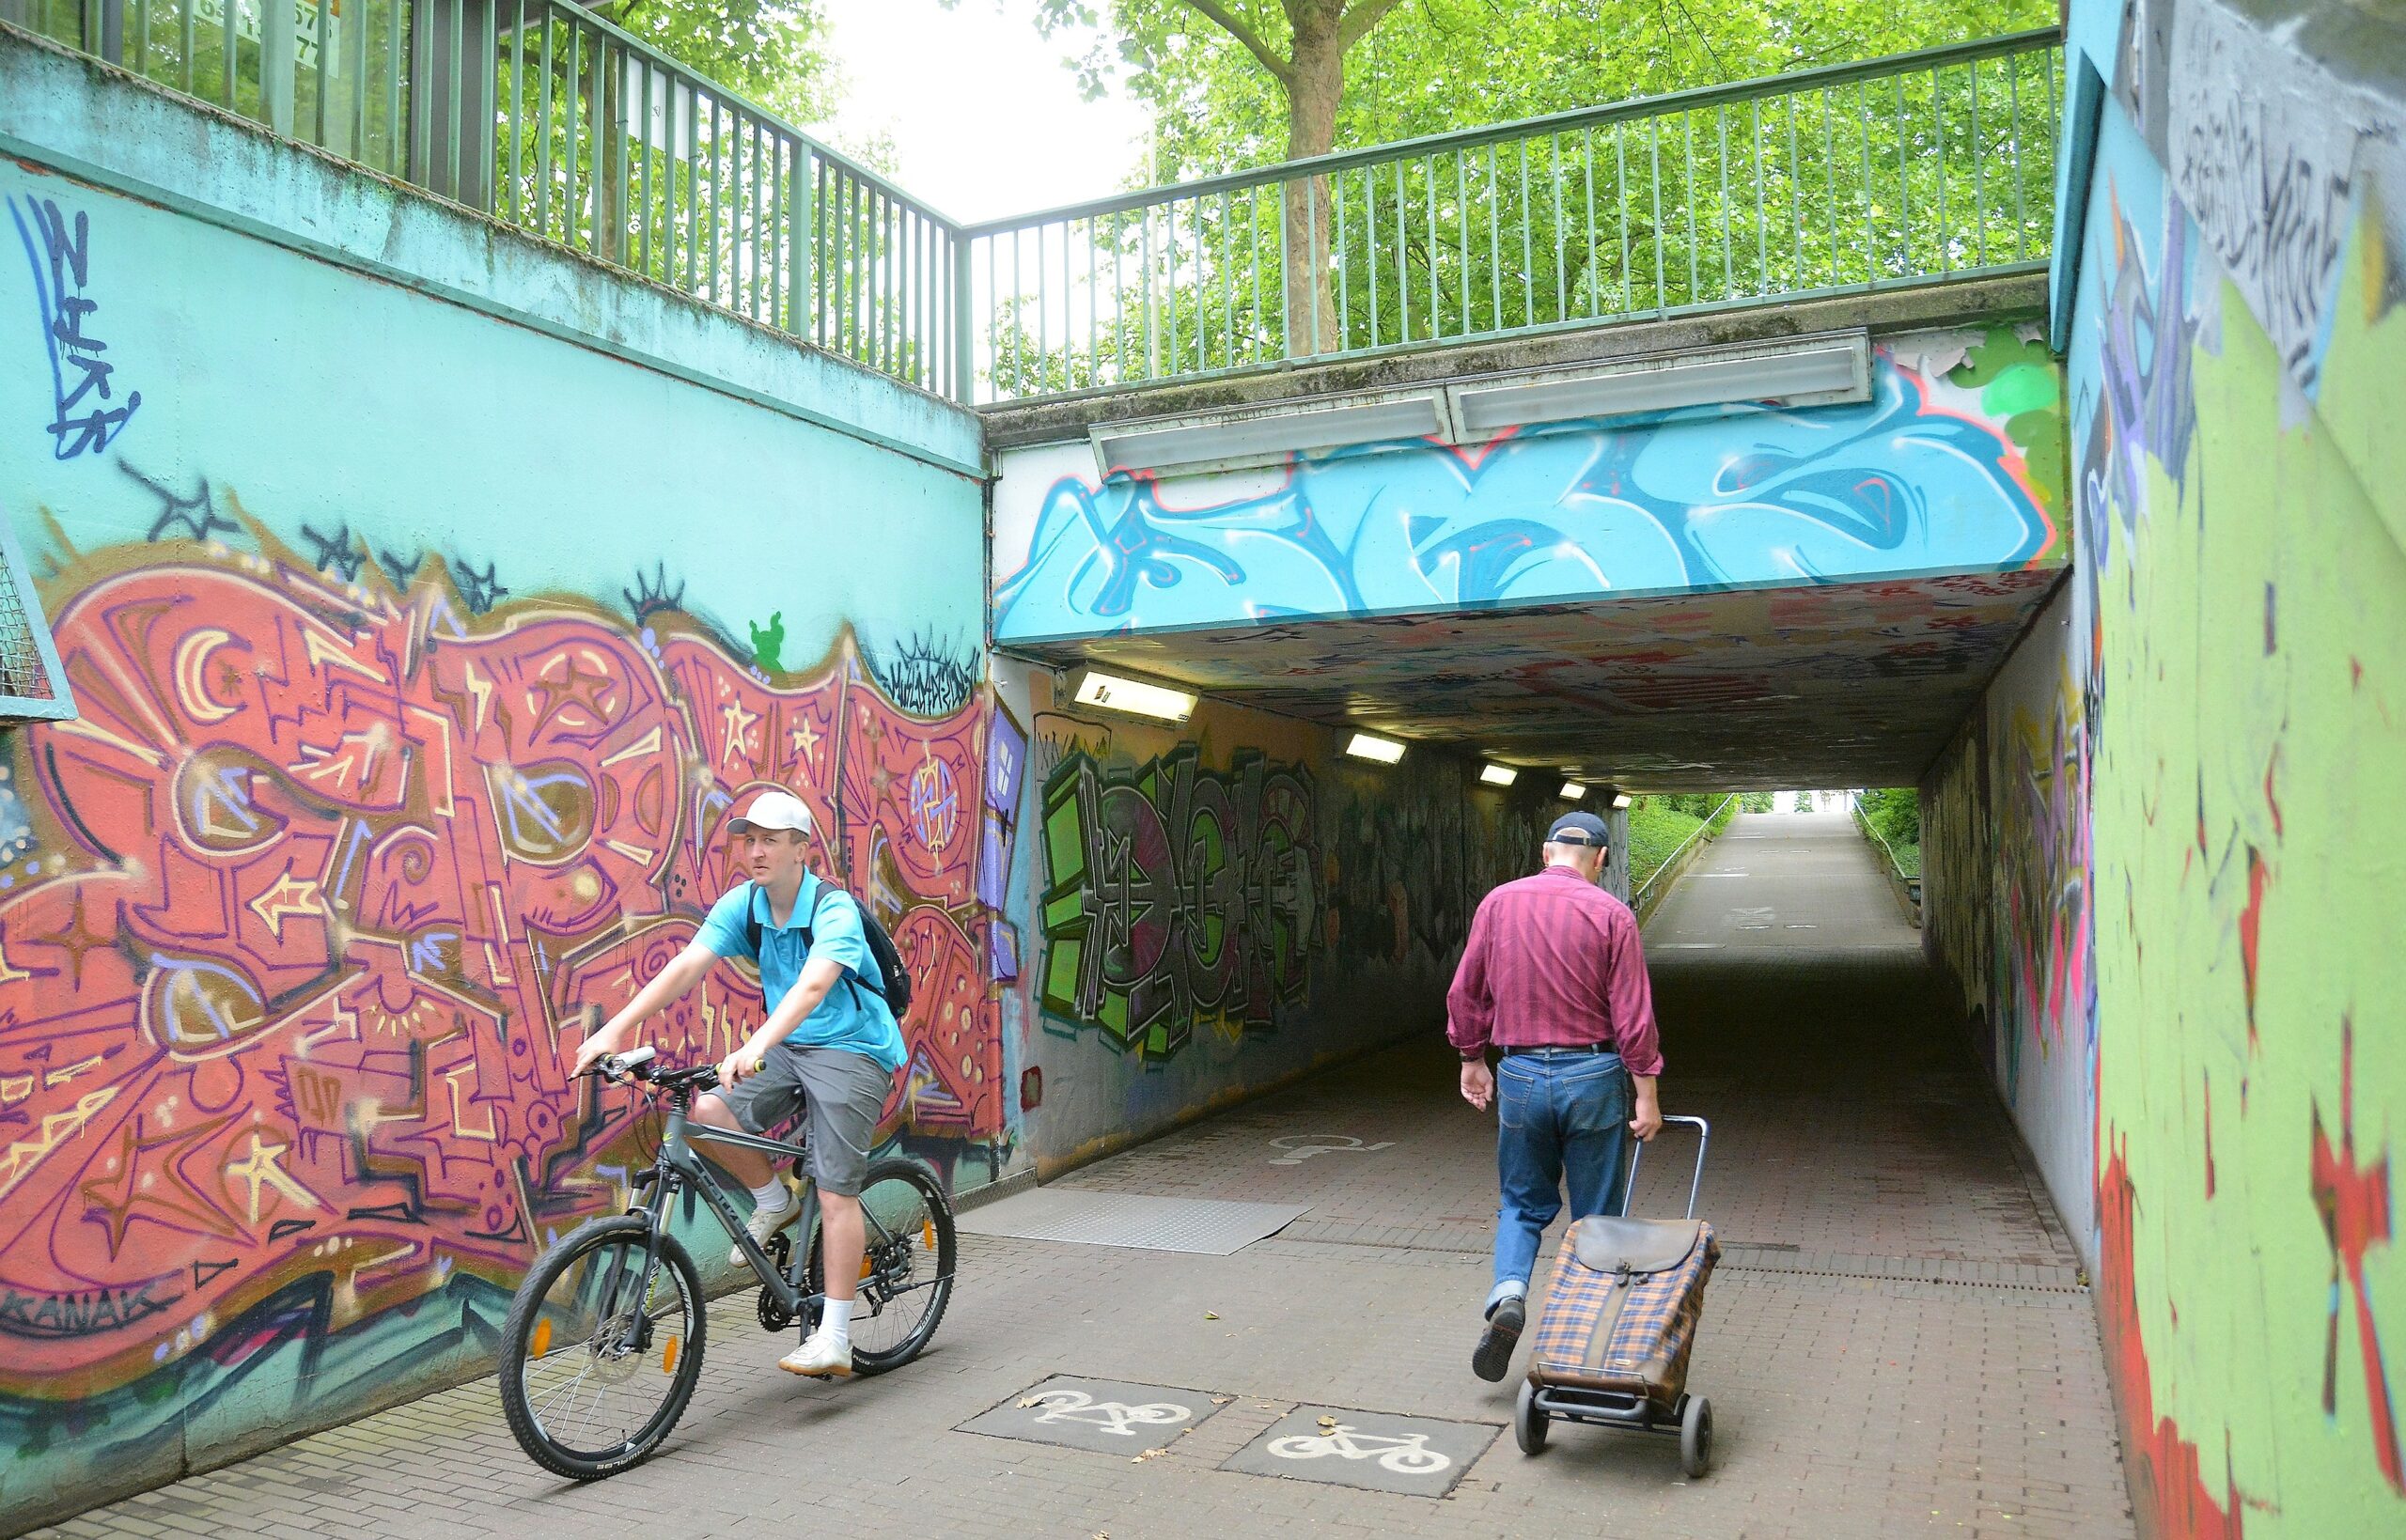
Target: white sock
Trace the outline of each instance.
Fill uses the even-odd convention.
[[[766,1183],[751,1190],[757,1208],[774,1212],[783,1210],[790,1202],[789,1192],[782,1181],[773,1175]]]
[[[832,1334],[834,1340],[842,1345],[849,1342],[849,1327],[855,1300],[830,1299],[824,1300],[824,1311],[820,1328],[820,1331]]]

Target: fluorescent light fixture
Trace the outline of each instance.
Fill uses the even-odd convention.
[[[1617,792],[1613,798],[1611,805],[1615,810],[1625,810],[1632,805],[1633,800],[1629,793],[1623,792]]]
[[[1410,394],[1340,398],[1299,410],[1295,401],[1268,403],[1233,413],[1094,425],[1088,431],[1100,474],[1104,480],[1140,475],[1194,474],[1284,463],[1292,454],[1391,441],[1450,437],[1442,396],[1430,390]]]
[[[1483,765],[1479,779],[1483,784],[1498,786],[1509,786],[1516,781],[1518,772],[1515,769],[1492,763]]]
[[[1073,696],[1077,704],[1174,723],[1185,722],[1196,704],[1196,695],[1159,685],[1088,669],[1079,678]]]
[[[1632,358],[1459,383],[1446,390],[1454,422],[1463,441],[1482,441],[1508,429],[1544,424],[1659,413],[1695,406],[1772,404],[1789,408],[1869,400],[1870,350],[1867,333],[1820,334],[1775,344]]]
[[[1585,798],[1587,789],[1585,786],[1575,782],[1567,781],[1559,787],[1558,796],[1563,800],[1575,802]]]
[[[1404,755],[1405,746],[1402,742],[1362,732],[1355,732],[1343,752],[1349,756],[1392,765],[1398,762]]]

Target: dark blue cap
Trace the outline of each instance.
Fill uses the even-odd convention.
[[[1547,842],[1570,846],[1605,847],[1608,842],[1607,829],[1603,820],[1595,814],[1585,812],[1571,812],[1555,820],[1548,833]]]

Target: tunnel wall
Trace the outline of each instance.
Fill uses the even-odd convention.
[[[591,1101],[562,1079],[576,1003],[612,1004],[684,941],[726,884],[715,833],[732,799],[769,782],[800,789],[826,832],[818,854],[884,913],[923,984],[907,1026],[914,1068],[881,1133],[971,1187],[1023,1163],[992,969],[1011,823],[984,812],[991,746],[1020,741],[982,666],[980,525],[975,424],[965,413],[635,285],[55,55],[0,38],[0,503],[33,567],[82,715],[0,737],[0,1532],[15,1530],[479,1372],[523,1268],[548,1237],[622,1203],[628,1164],[650,1148],[629,1094]],[[675,1054],[718,1056],[759,1019],[758,991],[728,968],[657,1037]]]
[[[1270,617],[1377,617],[1601,599],[2015,570],[2063,563],[2070,546],[2062,520],[2062,415],[2052,369],[2041,348],[1998,327],[1981,364],[1962,367],[1978,334],[1911,334],[1876,343],[1870,402],[1782,412],[1697,408],[1644,424],[1556,423],[1460,447],[1415,440],[1300,456],[1281,468],[1098,483],[1093,450],[1084,442],[1014,449],[1000,456],[993,513],[993,637],[1000,644],[1246,625]]]
[[[1050,1174],[1373,1047],[1444,1030],[1444,994],[1476,901],[1496,884],[1535,869],[1546,822],[1560,807],[1535,784],[1503,790],[1476,784],[1476,763],[1418,748],[1392,768],[1343,758],[1337,734],[1313,723],[1207,700],[1176,727],[1084,711],[1056,691],[1053,673],[997,658],[1001,695],[1033,731],[1012,909],[1026,915],[1018,985],[1005,999],[1029,1148],[1039,1173]],[[1356,1132],[1341,1128],[1296,1128],[1293,1134]]]
[[[2406,1118],[2406,950],[2396,943],[2406,848],[2406,467],[2394,415],[2406,388],[2400,212],[2406,210],[2406,33],[2351,5],[2075,4],[2062,232],[2057,244],[2056,320],[2069,358],[2078,538],[2074,584],[1927,780],[1934,945],[1983,1012],[1993,1063],[2067,1215],[2092,1215],[2096,1288],[2140,1529],[2148,1535],[2369,1534],[2406,1531],[2397,1370],[2387,1361],[2406,1332],[2406,1271],[2396,1244],[2391,1152]],[[2091,1119],[2086,1159],[2065,1171],[2081,1106]]]

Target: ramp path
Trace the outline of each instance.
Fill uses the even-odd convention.
[[[824,1387],[774,1370],[789,1339],[758,1330],[748,1292],[712,1309],[708,1368],[692,1408],[661,1455],[592,1486],[556,1482],[524,1460],[508,1436],[492,1381],[472,1383],[79,1517],[42,1534],[494,1535],[519,1540],[820,1532],[882,1535],[1537,1534],[1630,1536],[2123,1535],[2132,1532],[2092,1299],[1909,926],[1843,816],[1741,817],[1680,883],[1648,935],[1667,1051],[1664,1110],[1710,1117],[1714,1134],[1699,1207],[1726,1238],[1690,1380],[1716,1408],[1719,1464],[1703,1481],[1682,1479],[1673,1441],[1558,1425],[1540,1457],[1523,1457],[1508,1431],[1516,1380],[1491,1386],[1469,1374],[1494,1201],[1492,1121],[1461,1104],[1445,1045],[1420,1042],[1367,1058],[1069,1177],[1061,1188],[1309,1206],[1279,1234],[1225,1256],[967,1235],[952,1313],[923,1361],[886,1377]],[[1410,1418],[1458,1462],[1429,1488],[1335,1486],[1299,1462],[1289,1478],[1255,1474],[1273,1429],[1313,1427],[1321,1408],[1371,1433],[1382,1416]],[[1108,1454],[1088,1423],[1076,1448],[959,1429],[1059,1376],[1086,1400],[1175,1387],[1195,1415],[1153,1455]],[[1634,1207],[1667,1214],[1684,1204],[1690,1147],[1672,1132],[1647,1157]]]

